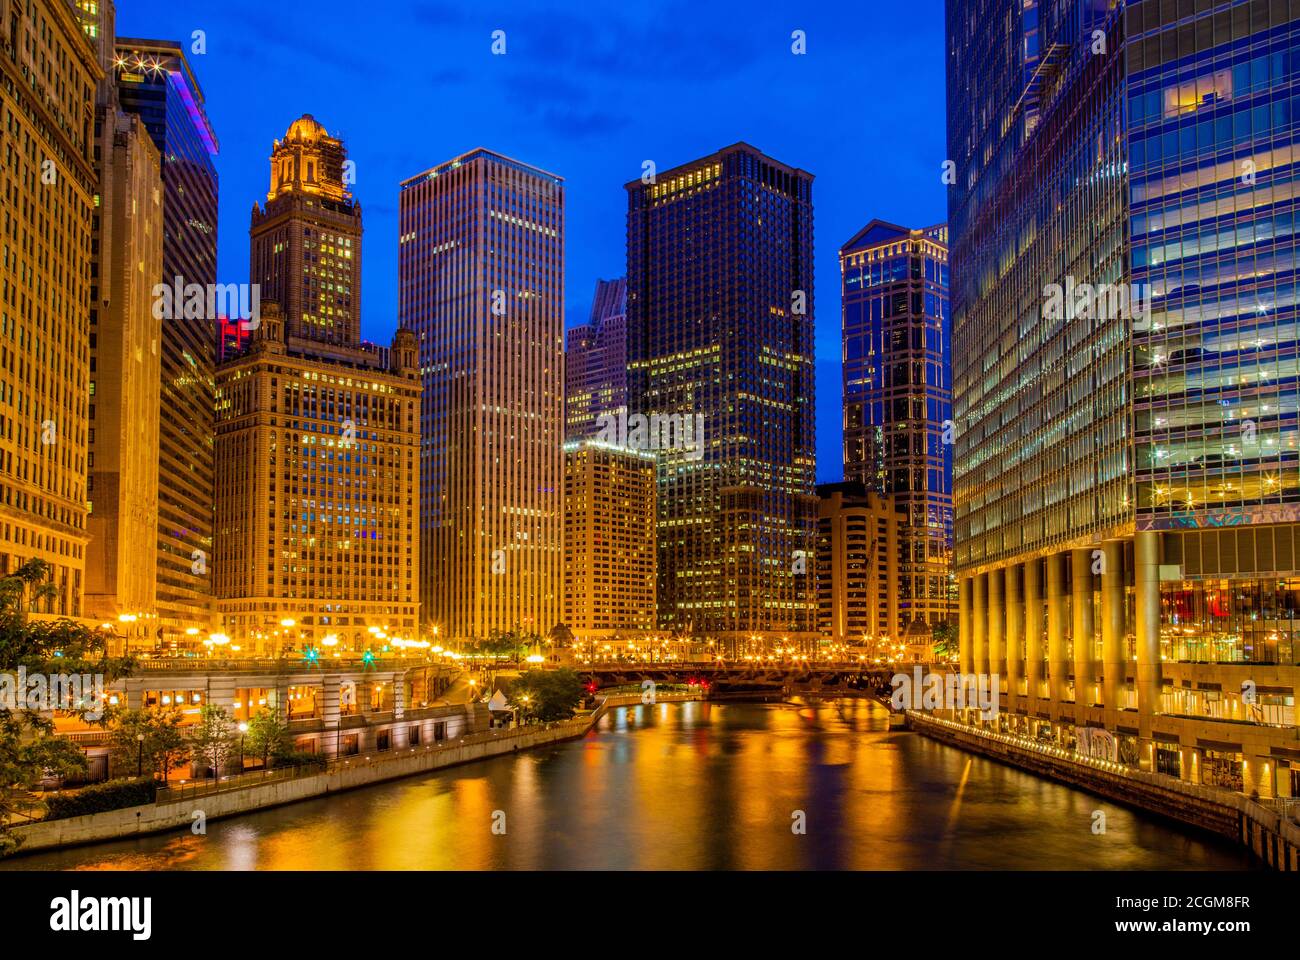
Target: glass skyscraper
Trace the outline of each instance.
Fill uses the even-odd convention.
[[[734,642],[815,636],[813,578],[816,519],[813,348],[813,222],[811,174],[779,163],[744,143],[627,185],[629,404],[635,414],[656,417],[647,439],[658,459],[659,619],[663,629],[709,633]]]
[[[888,498],[906,518],[899,536],[897,596],[890,598],[896,615],[884,632],[897,638],[915,621],[930,626],[956,619],[956,599],[950,576],[952,540],[951,346],[948,310],[949,271],[946,226],[914,230],[875,220],[858,232],[839,252],[841,269],[844,477]]]
[[[178,317],[162,323],[158,509],[157,608],[160,640],[182,643],[187,628],[206,629],[212,621],[211,556],[213,537],[214,485],[214,375],[216,328],[211,319]],[[204,109],[204,98],[181,43],[118,37],[114,64],[121,109],[140,117],[160,155],[163,190],[163,275],[157,282],[209,285],[216,282],[218,177],[215,166],[218,144]]]
[[[996,721],[1004,729],[1073,747],[1081,727],[1105,728],[1111,758],[1189,780],[1272,796],[1298,793],[1294,698],[1300,679],[1300,478],[1297,474],[1297,344],[1293,189],[1300,110],[1300,4],[1278,0],[1168,2],[948,0],[948,31],[953,285],[956,553],[960,582],[963,668],[1004,673],[1008,708]]]
[[[625,414],[627,409],[627,349],[626,316],[627,287],[625,278],[609,281],[597,281],[589,322],[568,331],[565,364],[566,440],[592,439],[599,434],[603,417],[615,417]]]

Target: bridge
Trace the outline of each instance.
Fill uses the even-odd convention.
[[[876,695],[890,689],[890,680],[897,671],[912,669],[906,666],[854,663],[844,663],[680,662],[637,663],[621,662],[581,664],[574,669],[593,692],[613,687],[639,686],[648,680],[658,685],[699,686],[718,694],[733,692],[812,693],[821,692],[827,694],[855,691]]]

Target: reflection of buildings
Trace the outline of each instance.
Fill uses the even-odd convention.
[[[901,535],[907,516],[896,510],[894,503],[856,480],[817,486],[819,501],[816,567],[819,631],[823,639],[837,645],[850,645],[869,658],[888,657],[902,640],[898,615]]]
[[[815,637],[812,559],[816,526],[813,343],[813,242],[812,175],[777,162],[742,142],[657,175],[653,183],[627,183],[629,405],[635,413],[702,418],[704,450],[660,450],[658,464],[659,621],[666,630],[711,634],[739,643],[758,635]]]
[[[399,311],[401,324],[417,334],[424,389],[421,428],[422,617],[449,639],[485,638],[497,630],[545,635],[560,621],[563,547],[563,364],[564,188],[559,176],[479,148],[403,182],[400,197]]]
[[[1114,735],[1119,757],[1146,768],[1268,795],[1300,793],[1294,706],[1300,675],[1300,495],[1293,231],[1296,121],[1289,113],[1297,23],[1256,2],[1228,10],[1146,2],[1108,10],[1039,2],[1015,7],[1013,31],[972,0],[954,4],[949,83],[951,150],[957,179],[952,194],[956,559],[960,579],[962,668],[1004,673],[1009,694],[1000,724],[1070,745],[1078,727],[1103,727]],[[1100,309],[1043,310],[1054,287],[1143,283],[1149,309],[1117,310],[1117,294]],[[1094,36],[1105,36],[1110,54],[1093,53]]]
[[[565,445],[565,518],[564,621],[578,640],[585,641],[632,632],[653,630],[656,624],[655,455],[616,448],[590,441]]]
[[[286,317],[283,304],[266,300],[250,346],[219,366],[217,388],[217,542],[212,565],[223,632],[246,651],[272,654],[302,646],[351,651],[416,636],[419,541],[416,519],[419,383],[414,335],[397,329],[390,350],[352,340],[359,305],[345,286],[358,270],[360,221],[343,181],[343,146],[308,116],[296,121],[272,158],[271,200],[266,215],[255,211],[251,230],[253,270],[303,314]],[[297,193],[332,200],[328,218]],[[288,285],[312,293],[293,299],[285,293]],[[296,278],[289,284],[276,271],[284,269]]]
[[[211,554],[213,523],[214,342],[212,317],[187,317],[181,315],[162,321],[159,345],[160,381],[158,459],[156,601],[160,638],[171,644],[182,640],[187,629],[208,630],[212,617]],[[122,109],[140,117],[161,159],[163,226],[162,271],[152,282],[216,283],[217,213],[218,184],[215,163],[218,145],[204,108],[204,98],[182,45],[175,42],[117,37],[113,68]]]
[[[568,330],[565,370],[566,440],[592,439],[599,434],[601,416],[616,416],[627,408],[626,279],[597,282],[589,323]]]
[[[952,537],[952,436],[945,438],[951,415],[951,358],[948,307],[948,255],[946,227],[911,230],[876,220],[861,230],[841,250],[844,417],[844,476],[891,498],[906,516],[900,542],[896,634],[918,619],[926,626],[956,620],[956,598],[950,576]]]

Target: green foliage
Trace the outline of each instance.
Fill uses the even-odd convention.
[[[288,723],[282,720],[274,711],[264,710],[249,720],[244,749],[247,755],[262,757],[268,767],[282,762],[293,753],[290,741],[290,733]]]
[[[50,565],[39,559],[28,560],[13,574],[0,578],[0,671],[15,673],[24,666],[29,674],[102,674],[105,684],[127,674],[134,664],[130,659],[109,658],[106,648],[107,634],[70,620],[31,620],[28,614],[50,608],[59,589],[50,581]],[[8,825],[12,815],[29,804],[29,792],[47,776],[66,777],[86,772],[87,764],[83,752],[68,740],[55,736],[52,717],[16,705],[0,703],[0,854],[18,845]],[[103,709],[103,704],[85,704],[69,712],[83,717]]]
[[[189,746],[180,725],[182,718],[177,709],[152,709],[148,710],[126,710],[117,712],[111,720],[110,753],[114,770],[136,772],[138,768],[159,775],[164,782],[173,768],[189,760]]]
[[[935,655],[939,658],[948,658],[954,656],[958,653],[958,630],[951,622],[944,621],[934,625],[931,630],[935,648]]]
[[[521,716],[534,718],[544,722],[568,719],[572,717],[585,692],[581,678],[570,669],[542,670],[534,669],[521,674],[514,684],[512,694],[512,704],[521,711]]]
[[[323,769],[327,766],[328,759],[325,755],[306,751],[287,750],[276,757],[276,765],[283,767],[315,767]]]
[[[200,710],[200,720],[190,734],[189,745],[194,758],[212,768],[217,776],[221,775],[223,768],[227,767],[232,756],[238,753],[238,737],[233,721],[223,708],[206,703]]]
[[[53,820],[103,812],[152,803],[156,798],[157,782],[151,779],[120,779],[87,786],[74,793],[59,794],[48,799],[46,804],[47,811],[44,819]]]

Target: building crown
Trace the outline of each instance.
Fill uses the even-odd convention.
[[[310,114],[305,114],[290,125],[283,139],[275,141],[271,158],[271,179],[268,201],[287,193],[299,193],[317,195],[343,203],[352,199],[345,182],[346,150],[341,140],[329,135],[325,127]]]

